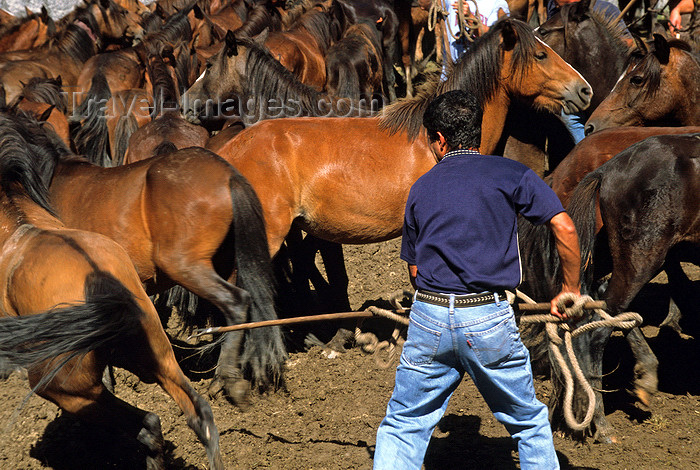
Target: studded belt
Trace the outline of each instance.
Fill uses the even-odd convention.
[[[496,302],[496,295],[499,300],[508,299],[504,291],[499,291],[476,294],[454,295],[454,307],[470,307],[490,304]],[[437,293],[425,290],[418,290],[416,293],[416,300],[440,306],[449,306],[450,299],[450,295],[446,294]]]

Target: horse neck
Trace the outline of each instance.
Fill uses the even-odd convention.
[[[672,49],[675,53],[675,58],[670,59],[676,61],[676,71],[673,72],[681,84],[676,91],[681,102],[676,106],[676,119],[679,124],[683,126],[689,126],[700,125],[700,62],[689,52],[676,49]]]
[[[504,89],[499,87],[495,95],[484,103],[483,108],[483,116],[482,123],[480,153],[485,154],[493,154],[499,142],[504,129],[510,103],[510,99]]]

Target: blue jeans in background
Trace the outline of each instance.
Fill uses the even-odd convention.
[[[565,126],[573,138],[574,144],[578,144],[582,140],[585,138],[585,130],[584,132],[586,117],[578,114],[566,114],[562,111],[560,117]]]
[[[452,296],[451,307],[438,306],[414,300],[411,310],[408,332],[396,374],[394,391],[387,407],[387,414],[378,429],[374,459],[374,469],[420,469],[433,431],[445,412],[449,399],[459,384],[465,372],[469,374],[496,418],[503,424],[517,443],[521,468],[544,470],[559,468],[546,406],[536,399],[529,355],[521,340],[512,310],[506,299],[488,305],[454,309]]]

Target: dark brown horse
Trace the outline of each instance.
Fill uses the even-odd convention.
[[[476,94],[485,108],[481,148],[484,153],[492,152],[499,138],[511,100],[520,99],[534,106],[558,112],[563,106],[586,107],[590,98],[590,90],[585,80],[541,41],[537,40],[528,25],[515,20],[504,20],[491,28],[457,64],[447,80],[414,99],[398,103],[386,111],[383,118],[314,118],[278,119],[259,122],[213,150],[235,166],[253,185],[263,205],[270,249],[276,253],[293,223],[309,233],[327,240],[342,243],[371,243],[389,239],[400,235],[406,198],[413,182],[435,164],[435,158],[429,148],[422,126],[422,111],[433,96],[452,89],[468,89]]]
[[[655,35],[651,49],[629,66],[612,91],[591,116],[586,124],[586,134],[614,126],[695,126],[700,125],[700,61],[697,56],[690,52],[690,48],[686,43],[679,41],[668,41],[660,35]]]
[[[227,324],[276,318],[271,269],[261,210],[257,197],[245,179],[221,158],[202,148],[190,148],[125,166],[106,168],[94,165],[72,154],[53,134],[27,119],[22,119],[23,128],[34,140],[32,144],[45,181],[50,181],[50,195],[56,211],[67,226],[104,234],[121,244],[129,255],[148,294],[154,294],[178,284],[210,302],[220,309]],[[226,335],[212,387],[218,387],[222,381],[230,398],[245,406],[249,387],[242,379],[241,368],[261,387],[278,382],[286,354],[279,328],[249,329],[240,358],[242,334]]]
[[[0,120],[0,216],[2,227],[0,265],[2,312],[0,316],[0,369],[6,373],[17,367],[27,367],[30,384],[34,392],[82,420],[111,428],[145,445],[148,468],[164,469],[164,441],[158,416],[127,403],[112,394],[102,383],[103,372],[108,364],[125,368],[147,383],[157,383],[173,398],[184,414],[189,425],[206,448],[210,469],[222,469],[218,433],[209,404],[196,392],[181,370],[153,305],[148,298],[126,252],[116,243],[103,235],[66,228],[49,206],[47,190],[39,176],[40,170],[29,143],[37,137],[28,133],[12,119],[2,116]]]
[[[700,131],[699,127],[622,127],[607,129],[591,135],[581,141],[545,180],[550,184],[566,208],[569,204],[571,194],[584,177],[624,150],[650,136],[687,134]],[[519,224],[519,235],[521,255],[530,261],[524,266],[524,281],[520,289],[536,300],[546,300],[552,298],[560,289],[559,259],[554,255],[553,241],[542,227],[534,226],[523,220]],[[645,403],[656,390],[656,363],[641,332],[636,328],[625,334],[636,358],[637,389],[638,395]],[[528,341],[534,364],[543,365],[548,353],[547,344],[536,339],[539,329],[525,330],[523,337]],[[599,279],[609,273],[611,261],[606,249],[599,248],[593,260],[597,269],[595,279]],[[687,285],[677,262],[670,260],[664,266],[669,278],[669,283],[675,288]],[[550,402],[553,425],[562,426],[561,420],[562,390],[557,386]],[[671,296],[668,318],[663,322],[682,335],[678,322],[679,310]],[[597,397],[599,407],[594,418],[597,427],[607,431],[608,425],[602,413],[602,398],[599,393]],[[596,438],[608,442],[615,438],[611,431],[596,433]],[[600,228],[603,224],[602,213],[597,209],[594,216]],[[601,238],[601,248],[606,245]]]
[[[326,89],[330,96],[349,98],[359,101],[363,97],[370,97],[376,93],[381,93],[383,89],[383,56],[380,35],[377,25],[365,22],[349,26],[342,38],[330,48],[326,57],[327,78]]]
[[[665,267],[670,258],[675,265],[680,260],[697,262],[700,245],[700,226],[697,215],[700,205],[698,188],[700,184],[700,133],[650,137],[628,148],[583,179],[572,196],[568,209],[576,225],[581,245],[582,260],[587,260],[593,252],[599,232],[604,228],[612,261],[612,273],[604,296],[609,314],[615,315],[625,310],[643,286]],[[601,390],[603,352],[611,332],[611,328],[602,328],[575,338],[574,346],[578,356],[584,358],[584,369],[594,389]],[[655,391],[657,359],[642,336],[637,344],[633,344],[633,351],[638,362],[635,368],[635,385],[638,391],[650,385]],[[603,440],[614,438],[614,431],[605,418],[601,394],[597,392],[596,414],[593,420],[597,436]],[[584,263],[584,286],[590,290],[592,281],[593,263]]]

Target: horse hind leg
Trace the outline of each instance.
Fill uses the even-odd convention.
[[[92,384],[86,384],[80,381],[81,387],[75,388],[71,379],[77,374],[66,376],[60,374],[45,388],[36,392],[41,396],[55,403],[63,410],[90,424],[109,428],[130,438],[138,440],[145,447],[146,461],[146,468],[150,470],[159,470],[165,468],[163,453],[164,443],[159,417],[153,413],[148,412],[134,406],[120,399],[103,387],[99,381],[99,374],[95,374],[95,379]],[[34,380],[30,373],[30,384],[34,385],[38,378]]]
[[[230,326],[247,322],[247,314],[251,303],[250,296],[246,291],[225,280],[216,273],[210,264],[191,262],[179,269],[168,269],[163,271],[175,282],[186,289],[210,302],[222,312],[226,325]],[[251,390],[250,383],[243,378],[239,359],[243,338],[243,331],[236,331],[224,333],[220,348],[214,379],[210,385],[209,394],[214,397],[223,389],[226,395],[233,400],[236,405],[243,410],[248,409],[251,405]]]

